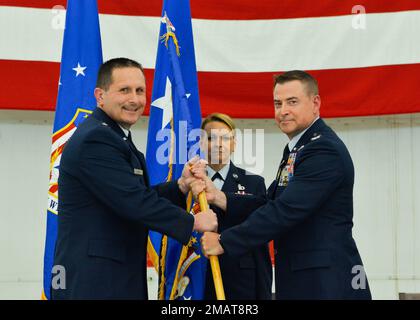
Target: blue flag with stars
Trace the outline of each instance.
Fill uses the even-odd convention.
[[[201,118],[191,19],[189,0],[164,0],[163,5],[152,97],[146,155],[148,169],[152,185],[177,179],[181,176],[184,165],[190,158],[199,153],[199,145]],[[158,298],[163,300],[182,299],[202,299],[204,294],[205,276],[207,260],[201,253],[199,244],[200,234],[193,234],[188,245],[184,246],[172,239],[155,232],[149,232],[149,238],[148,249],[149,255],[159,273],[159,287]],[[187,202],[187,215],[194,207],[190,195]]]
[[[98,13],[96,0],[68,0],[60,71],[60,77],[55,118],[52,137],[52,146],[50,164],[50,179],[48,195],[46,241],[44,254],[43,299],[50,299],[50,289],[54,282],[54,275],[60,271],[54,269],[54,253],[57,234],[58,180],[60,160],[64,145],[77,128],[78,124],[82,122],[92,111],[96,106],[96,101],[94,97],[94,90],[98,71],[102,61],[102,53]]]

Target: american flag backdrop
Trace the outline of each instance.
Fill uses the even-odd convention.
[[[269,118],[273,117],[272,94],[272,74],[296,68],[309,71],[319,80],[322,99],[321,116],[326,117],[373,115],[420,112],[420,43],[418,35],[420,28],[420,0],[385,1],[381,0],[328,0],[318,1],[300,0],[190,0],[202,115],[221,110],[236,118]],[[64,20],[66,0],[0,0],[0,109],[54,110],[58,87]],[[145,67],[150,101],[157,48],[162,1],[154,0],[98,0],[104,61],[121,55],[140,61]]]

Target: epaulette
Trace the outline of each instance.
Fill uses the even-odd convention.
[[[309,140],[314,141],[320,138],[322,135],[317,133],[314,133],[312,138]]]

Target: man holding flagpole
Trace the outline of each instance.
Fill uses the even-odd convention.
[[[78,298],[138,298],[143,299],[147,297],[144,241],[148,228],[173,236],[175,246],[195,239],[198,235],[196,231],[213,230],[218,223],[212,210],[192,216],[164,200],[149,188],[149,180],[143,156],[134,146],[129,129],[143,112],[145,101],[145,82],[143,69],[137,62],[126,59],[116,59],[103,65],[95,86],[97,71],[102,62],[102,54],[96,0],[68,0],[61,67],[61,77],[53,139],[44,266],[44,287],[43,298],[50,299],[52,295],[55,299]],[[163,20],[165,34],[163,42],[173,61],[164,65],[171,74],[156,68],[155,83],[163,78],[164,97],[157,89],[152,97],[154,106],[162,107],[166,120],[172,111],[174,119],[168,118],[176,131],[185,124],[188,133],[201,122],[192,38],[191,21],[188,1],[184,0],[180,2],[184,10],[175,10],[180,3],[164,1]],[[149,177],[152,185],[165,181],[173,181],[167,184],[154,187],[159,194],[164,194],[177,204],[185,208],[186,204],[185,197],[191,176],[202,169],[202,162],[194,160],[184,166],[185,161],[172,163],[169,180],[165,172],[152,167],[152,173],[163,172],[165,179]],[[178,33],[184,49],[180,64],[176,65],[180,55],[174,27],[165,11],[180,13],[189,17],[174,17],[177,26],[186,31]],[[194,297],[198,291],[202,297],[203,283],[194,279]],[[202,279],[205,269],[191,268],[191,272]],[[149,159],[155,159],[157,154],[148,144]],[[165,103],[169,96],[175,107],[171,111]],[[173,278],[165,283],[173,285],[169,295],[176,286],[177,280]],[[174,269],[172,274],[178,278],[178,270]],[[178,148],[182,139],[173,142]],[[195,231],[190,239],[193,222]],[[154,121],[152,107],[150,123]],[[92,94],[95,87],[96,103]],[[165,127],[163,120],[158,126]],[[186,147],[189,151],[193,142]],[[96,104],[97,108],[89,118]]]
[[[158,195],[163,195],[180,206],[185,206],[185,195],[194,172],[203,171],[203,162],[195,158],[185,165],[181,178],[167,184],[155,186],[154,190],[149,187],[149,180],[143,154],[136,149],[131,138],[130,127],[135,124],[143,112],[146,102],[146,85],[142,66],[135,61],[124,58],[117,58],[108,61],[100,67],[96,87],[94,92],[98,108],[81,124],[65,146],[61,160],[59,181],[58,232],[54,264],[65,269],[65,286],[52,287],[53,299],[147,299],[146,262],[146,249],[148,230],[152,229],[168,235],[182,243],[187,244],[193,230],[200,232],[217,229],[217,218],[211,210],[192,215]]]
[[[201,239],[203,250],[206,255],[219,255],[225,253],[234,256],[238,256],[272,239],[274,240],[275,256],[275,276],[276,300],[295,299],[371,299],[371,294],[361,258],[352,235],[353,221],[353,200],[354,170],[352,159],[344,143],[337,135],[320,117],[321,98],[319,92],[317,80],[307,72],[299,70],[293,70],[275,76],[273,89],[275,121],[281,131],[287,135],[290,141],[284,148],[276,179],[268,190],[266,199],[259,197],[248,199],[240,195],[221,192],[212,186],[207,177],[203,177],[207,181],[201,183],[201,188],[205,187],[209,202],[227,211],[238,210],[251,213],[245,221],[219,233],[205,233]],[[198,186],[193,192],[198,194],[201,190]]]

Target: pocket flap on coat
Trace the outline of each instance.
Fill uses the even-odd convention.
[[[125,262],[126,258],[126,251],[125,246],[121,243],[114,241],[116,240],[96,239],[90,239],[88,247],[88,255],[90,256],[106,258],[118,261],[119,262]]]
[[[331,267],[331,253],[327,250],[318,250],[316,251],[309,251],[305,252],[295,253],[291,255],[291,270],[294,271],[308,269],[316,268]]]

